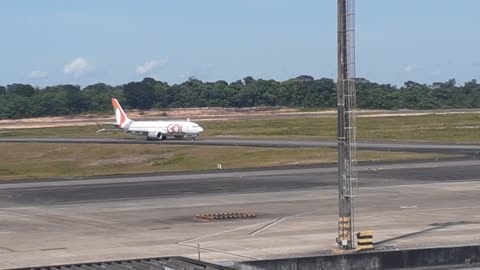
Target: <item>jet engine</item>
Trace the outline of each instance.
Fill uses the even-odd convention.
[[[147,140],[162,140],[166,139],[166,136],[164,135],[160,132],[148,132],[147,136]]]

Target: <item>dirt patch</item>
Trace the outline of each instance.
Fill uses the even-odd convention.
[[[371,114],[359,115],[359,117],[381,117],[402,116],[416,116],[437,115],[444,115],[457,114],[461,114],[480,113],[480,111],[474,111],[471,110],[467,111],[447,111],[449,112],[437,111],[417,112],[401,112],[381,113]]]
[[[222,120],[234,118],[262,116],[269,116],[278,114],[299,112],[299,109],[287,108],[265,107],[257,108],[196,108],[157,110],[150,110],[146,111],[134,110],[126,111],[129,117],[136,120],[170,120],[191,118],[198,121],[203,120]],[[109,124],[114,124],[115,119],[113,115],[108,117],[92,114],[57,117],[49,117],[29,118],[13,120],[11,119],[0,120],[0,129],[42,128],[47,127],[74,126],[84,126],[95,125],[96,123]]]
[[[294,112],[298,112],[301,110],[294,108],[268,107],[237,108],[214,108],[207,107],[203,108],[185,108],[179,109],[157,110],[139,111],[141,110],[132,110],[128,112],[129,116],[138,118],[147,117],[191,117],[220,116],[230,116],[239,115],[258,114],[256,113],[265,114],[285,113]]]
[[[300,109],[293,108],[271,107],[256,107],[254,108],[190,108],[159,110],[150,110],[146,111],[134,110],[127,111],[128,116],[135,120],[184,120],[189,118],[193,121],[225,121],[238,119],[279,118],[306,117],[336,117],[336,110],[301,111]],[[14,120],[0,120],[0,130],[18,129],[27,128],[40,128],[70,126],[91,126],[97,123],[104,124],[114,124],[115,120],[112,112],[112,116],[98,115],[92,114],[58,117],[45,117]],[[480,113],[480,110],[425,111],[397,111],[375,110],[358,110],[357,116],[361,118],[403,116],[415,116],[438,115],[455,114]]]
[[[10,129],[33,128],[55,127],[58,126],[83,126],[94,125],[98,122],[113,122],[115,121],[114,117],[106,118],[105,117],[99,118],[89,118],[87,119],[82,116],[77,116],[75,117],[49,117],[31,118],[16,120],[9,120],[11,119],[4,120],[0,120],[0,129]]]

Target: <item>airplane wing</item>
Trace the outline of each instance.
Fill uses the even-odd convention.
[[[98,133],[99,133],[107,131],[119,132],[122,131],[121,129],[117,128],[107,128],[103,126],[97,122],[96,121],[96,125],[100,128],[95,132]],[[105,125],[110,125],[116,127],[116,123],[101,123]]]

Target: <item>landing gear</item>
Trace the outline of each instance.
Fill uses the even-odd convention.
[[[159,135],[155,137],[147,136],[146,135],[146,140],[151,141],[158,141],[162,140],[162,141],[167,139],[167,136],[163,134],[159,134]]]
[[[195,141],[196,139],[196,137],[192,136],[191,139],[191,141]]]

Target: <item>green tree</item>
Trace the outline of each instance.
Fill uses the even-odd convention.
[[[32,96],[35,92],[35,90],[31,85],[27,84],[19,84],[15,83],[17,84],[12,84],[7,86],[7,92],[19,95],[19,96],[28,97]]]
[[[325,78],[316,79],[308,75],[302,75],[289,80],[281,81],[258,79],[248,76],[243,79],[228,83],[222,80],[214,82],[204,82],[193,77],[182,83],[173,85],[147,77],[139,82],[130,82],[125,85],[113,86],[101,83],[90,85],[82,89],[75,85],[56,85],[36,90],[31,85],[14,83],[5,87],[0,87],[0,118],[16,118],[74,114],[88,112],[111,111],[111,98],[114,97],[131,109],[169,108],[178,107],[235,107],[278,106],[324,108],[334,108],[336,104],[336,85],[334,80]],[[356,81],[357,87],[357,107],[368,109],[401,109],[476,108],[480,107],[480,86],[476,80],[472,80],[462,85],[458,85],[455,79],[450,79],[445,82],[435,82],[429,85],[408,81],[401,88],[388,84],[379,84],[359,77]]]
[[[124,91],[127,103],[128,106],[132,108],[145,109],[149,109],[153,106],[155,99],[155,80],[151,78],[146,78],[141,82],[131,82],[124,86]]]
[[[113,91],[114,87],[101,83],[97,83],[99,84],[90,85],[84,88],[81,92],[81,97],[84,103],[85,109],[87,111],[96,112],[103,111],[107,111],[111,110],[111,98],[114,97]]]
[[[251,76],[248,76],[243,79],[243,80],[245,84],[245,85],[249,85],[255,83],[255,79]]]

